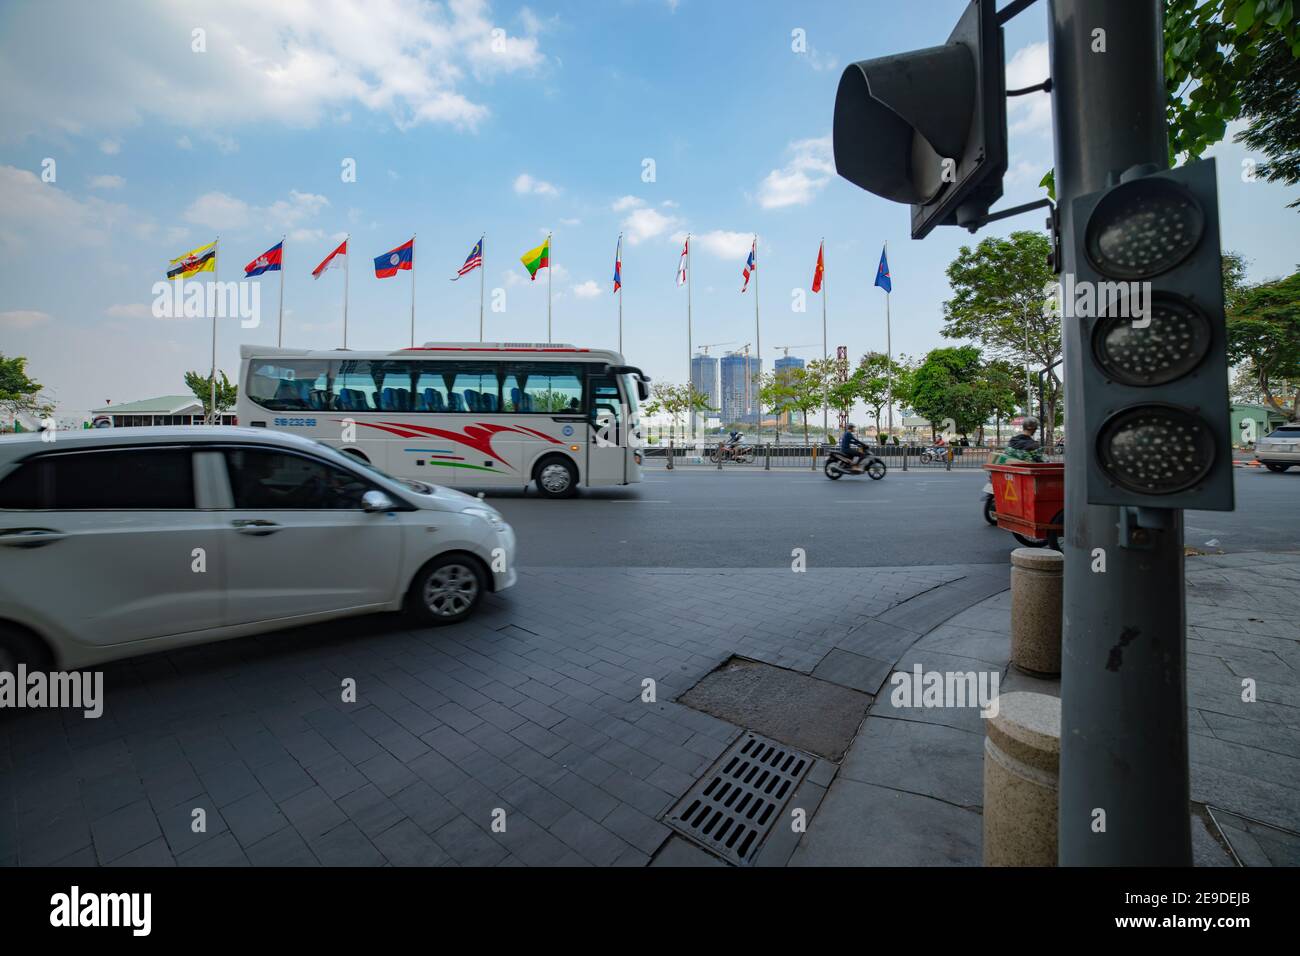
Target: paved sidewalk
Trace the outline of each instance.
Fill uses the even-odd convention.
[[[1194,857],[1197,865],[1300,865],[1300,614],[1300,554],[1245,553],[1187,558],[1189,735]],[[895,709],[885,693],[878,697],[791,861],[792,865],[981,865],[983,728],[977,709]],[[919,661],[925,670],[1000,670],[1003,691],[1030,690],[1059,695],[1059,682],[1032,679],[1008,670],[1010,594],[1005,591],[970,608],[920,637],[895,663],[895,670],[908,671]],[[1256,680],[1258,700],[1242,702],[1242,679]]]

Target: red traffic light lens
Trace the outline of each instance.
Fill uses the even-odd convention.
[[[1210,349],[1212,334],[1210,322],[1202,312],[1180,298],[1171,295],[1155,294],[1149,303],[1149,323],[1144,326],[1139,319],[1124,317],[1109,317],[1098,320],[1093,331],[1093,350],[1097,363],[1110,379],[1125,385],[1150,386],[1168,383],[1188,374],[1198,366]]]
[[[1195,249],[1205,231],[1205,214],[1192,193],[1176,182],[1158,177],[1146,177],[1123,184],[1113,189],[1098,203],[1089,220],[1085,236],[1086,255],[1096,269],[1107,276],[1124,279],[1149,278],[1167,271],[1185,260]]]
[[[1126,490],[1146,495],[1174,494],[1192,489],[1208,474],[1215,461],[1215,442],[1207,423],[1195,414],[1174,406],[1157,404],[1127,408],[1111,417],[1099,431],[1096,448],[1098,464],[1109,479]]]

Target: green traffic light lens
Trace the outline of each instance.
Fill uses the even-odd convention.
[[[1212,334],[1210,322],[1204,314],[1181,298],[1165,294],[1155,294],[1149,303],[1148,323],[1138,319],[1114,316],[1100,319],[1093,330],[1093,348],[1097,363],[1111,380],[1127,385],[1148,386],[1164,384],[1188,374],[1198,366],[1210,349]]]
[[[1192,193],[1176,182],[1158,177],[1149,177],[1122,184],[1106,194],[1096,206],[1088,222],[1085,237],[1085,249],[1090,262],[1104,275],[1124,279],[1149,278],[1167,271],[1185,260],[1195,249],[1205,231],[1205,214]]]
[[[1147,495],[1175,494],[1195,487],[1209,472],[1215,460],[1215,443],[1207,423],[1197,415],[1175,406],[1153,404],[1125,409],[1108,420],[1099,431],[1097,442],[1098,463],[1109,479],[1126,490]]]

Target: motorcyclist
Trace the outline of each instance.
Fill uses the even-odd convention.
[[[855,469],[861,460],[869,451],[869,447],[855,436],[853,424],[847,424],[846,429],[840,440],[839,450],[850,459],[851,464]]]
[[[729,433],[727,441],[723,443],[733,448],[739,445],[743,434],[740,431],[732,429]]]
[[[1023,460],[1034,462],[1042,462],[1041,443],[1034,437],[1040,425],[1036,418],[1026,417],[1022,424],[1022,431],[1011,438],[1008,444],[1008,456]]]

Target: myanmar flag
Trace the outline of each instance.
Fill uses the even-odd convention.
[[[197,248],[171,260],[167,273],[167,278],[172,280],[188,278],[199,272],[215,272],[216,258],[216,241]]]
[[[549,268],[549,245],[550,237],[548,236],[546,241],[541,245],[527,252],[521,257],[521,261],[530,274],[530,279],[535,280],[538,269]]]

